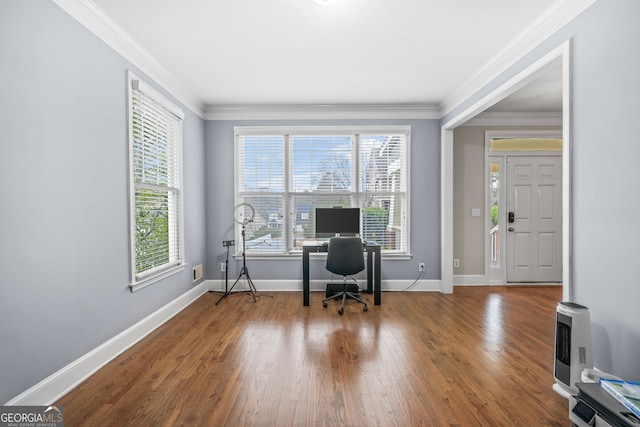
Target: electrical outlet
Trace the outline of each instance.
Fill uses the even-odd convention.
[[[222,262],[220,265],[220,270],[221,272],[225,272],[226,270],[226,263]]]
[[[425,268],[425,263],[419,263],[419,272],[424,272],[426,267]]]
[[[454,268],[459,268],[460,266],[460,260],[458,259],[454,259],[453,264]]]

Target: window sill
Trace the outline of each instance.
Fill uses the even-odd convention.
[[[135,292],[144,288],[152,284],[169,277],[180,272],[184,270],[186,265],[185,262],[177,265],[169,267],[156,273],[137,280],[130,285],[131,292]]]

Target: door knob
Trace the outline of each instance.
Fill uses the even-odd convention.
[[[509,227],[508,230],[510,232],[512,232],[516,230],[512,227]]]

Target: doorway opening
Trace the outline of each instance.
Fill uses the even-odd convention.
[[[562,138],[564,142],[562,150],[562,259],[562,277],[563,300],[570,301],[572,297],[571,286],[571,204],[571,132],[571,104],[570,99],[571,77],[571,41],[568,40],[551,51],[478,100],[472,103],[446,119],[441,126],[441,242],[441,292],[446,293],[453,293],[453,236],[454,232],[453,221],[454,212],[453,205],[453,130],[526,85],[544,67],[557,60],[561,61],[562,85]]]
[[[485,211],[487,219],[485,223],[485,271],[488,284],[497,285],[512,283],[562,283],[562,131],[485,131],[485,176],[486,190]]]

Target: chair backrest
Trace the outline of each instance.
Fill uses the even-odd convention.
[[[343,276],[351,275],[363,271],[365,267],[364,260],[362,240],[358,237],[332,237],[329,242],[326,269],[331,272]]]

